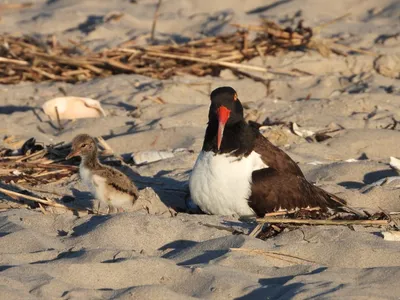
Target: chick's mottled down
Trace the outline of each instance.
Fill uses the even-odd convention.
[[[98,200],[108,205],[110,212],[116,207],[118,210],[133,204],[138,197],[138,190],[131,180],[123,173],[113,168],[100,163],[97,156],[97,147],[94,139],[90,136],[86,134],[82,134],[77,136],[73,139],[71,152],[67,157],[67,159],[77,156],[81,156],[81,161],[79,169],[81,180],[87,185]]]

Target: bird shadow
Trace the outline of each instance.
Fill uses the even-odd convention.
[[[90,219],[83,223],[73,228],[73,233],[72,231],[71,236],[75,237],[82,236],[94,230],[100,225],[112,217],[112,215],[95,215],[90,218]]]
[[[375,171],[364,174],[363,180],[362,182],[354,181],[343,181],[338,183],[338,185],[345,187],[347,189],[360,189],[381,179],[390,177],[394,177],[399,176],[397,171],[392,169],[386,169],[388,170],[383,170]]]
[[[365,174],[363,180],[365,184],[370,184],[379,180],[380,179],[388,177],[398,176],[398,172],[392,169],[387,169],[389,170],[383,170],[370,172]]]
[[[320,267],[310,272],[304,274],[284,276],[279,277],[265,278],[260,279],[258,283],[262,286],[252,291],[248,294],[240,297],[235,298],[235,300],[253,300],[276,299],[291,299],[296,296],[301,288],[306,284],[297,282],[293,283],[288,283],[292,280],[297,276],[312,275],[318,274],[323,272],[328,268],[324,267]],[[320,294],[321,296],[326,293],[325,292]],[[340,287],[335,288],[340,290]]]
[[[163,251],[167,251],[165,250],[172,249],[168,253],[163,255],[162,258],[171,258],[177,254],[184,249],[186,249],[194,246],[198,244],[198,242],[189,240],[175,240],[175,241],[168,243],[158,249],[158,250]]]
[[[197,242],[188,240],[177,240],[169,243],[158,249],[161,250],[173,249],[161,257],[170,259],[175,261],[177,265],[184,266],[188,266],[198,264],[206,264],[230,252],[230,248],[234,247],[235,248],[240,247],[244,244],[245,240],[243,236],[234,235],[226,237],[217,238],[201,242]]]

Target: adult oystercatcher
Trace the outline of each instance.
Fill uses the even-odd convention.
[[[235,90],[230,87],[221,87],[214,90],[211,94],[211,103],[209,111],[209,120],[202,149],[197,159],[191,175],[189,184],[192,200],[205,212],[211,214],[248,216],[255,215],[262,216],[266,213],[281,210],[290,210],[298,208],[317,207],[324,211],[347,205],[345,201],[309,183],[296,163],[284,152],[274,145],[260,133],[257,127],[248,124],[244,119],[243,108]]]

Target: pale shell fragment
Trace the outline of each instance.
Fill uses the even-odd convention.
[[[400,171],[400,160],[394,157],[390,157],[390,163],[389,163],[392,168],[396,170]]]
[[[400,241],[400,231],[385,231],[387,232],[382,232],[383,236],[384,236],[384,240],[391,241]]]
[[[297,135],[301,137],[306,138],[311,136],[315,134],[314,133],[313,131],[302,128],[301,128],[297,125],[299,124],[293,123],[292,128],[293,132]]]
[[[150,150],[148,151],[140,151],[132,154],[132,158],[134,163],[137,165],[154,162],[157,161],[165,159],[174,157],[174,153],[171,151],[162,151]]]
[[[71,96],[69,97],[58,97],[47,101],[43,104],[42,108],[45,114],[49,116],[51,120],[57,120],[57,110],[60,119],[69,119],[90,118],[94,118],[103,117],[107,115],[101,106],[100,102],[96,100],[88,98],[76,97]]]

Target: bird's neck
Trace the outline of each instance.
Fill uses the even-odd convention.
[[[94,152],[89,153],[81,158],[82,159],[81,164],[81,166],[91,169],[94,169],[101,165],[100,164],[100,163],[97,156],[97,151],[92,151]]]
[[[254,147],[254,143],[258,132],[248,125],[244,120],[241,121],[236,123],[225,127],[222,140],[220,149],[218,151],[217,144],[218,122],[209,122],[206,132],[202,150],[205,151],[212,151],[217,154],[218,153],[230,153],[235,156],[245,156],[249,155],[252,151]]]

